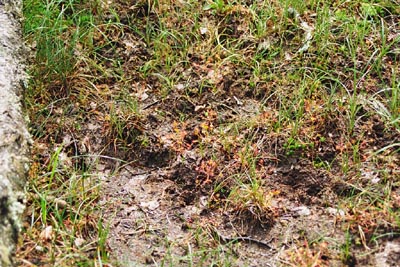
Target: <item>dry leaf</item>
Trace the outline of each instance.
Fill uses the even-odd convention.
[[[47,226],[40,234],[40,239],[43,241],[47,241],[51,240],[54,236],[53,227],[51,226]]]

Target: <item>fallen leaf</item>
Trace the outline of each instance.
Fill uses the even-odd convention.
[[[47,226],[40,234],[40,239],[44,241],[48,241],[52,239],[54,235],[53,228],[52,226]]]

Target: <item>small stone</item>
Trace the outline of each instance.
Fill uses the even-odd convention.
[[[36,247],[35,245],[35,250],[39,252],[43,252],[44,251],[44,247],[37,245]]]
[[[180,83],[180,84],[175,85],[175,89],[181,91],[179,90],[183,90],[185,87],[185,85]]]
[[[86,241],[82,238],[76,238],[74,241],[74,245],[78,248],[82,247],[82,246],[85,242]]]
[[[151,200],[153,201],[145,202],[141,202],[140,205],[142,208],[146,208],[150,210],[154,210],[159,207],[159,202],[156,200]]]
[[[205,27],[201,27],[200,29],[200,33],[203,35],[207,33],[208,31],[209,30]]]
[[[340,209],[329,207],[326,209],[329,214],[331,215],[343,217],[345,216],[345,211],[344,211]]]
[[[298,206],[300,207],[296,207],[291,210],[292,211],[297,213],[297,215],[302,216],[309,216],[311,213],[310,209],[308,207],[304,206]]]

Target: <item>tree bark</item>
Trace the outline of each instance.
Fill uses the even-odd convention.
[[[21,225],[21,216],[25,208],[24,195],[24,189],[26,180],[26,176],[29,166],[29,149],[31,142],[30,136],[26,127],[26,122],[22,114],[21,105],[21,97],[26,78],[24,70],[24,57],[25,53],[21,35],[21,8],[22,4],[20,0],[0,0],[0,267],[4,267],[13,266],[13,260],[15,253],[15,249]]]

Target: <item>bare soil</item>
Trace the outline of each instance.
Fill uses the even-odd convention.
[[[176,69],[190,79],[190,84],[185,84],[186,93],[178,85],[164,97],[161,81],[152,75],[145,79],[133,76],[132,93],[138,96],[142,114],[134,128],[148,137],[149,143],[145,146],[133,146],[123,153],[113,146],[114,156],[132,162],[112,168],[118,172],[109,176],[104,187],[104,209],[110,223],[110,236],[108,244],[113,255],[125,266],[167,265],[172,266],[218,266],[224,262],[229,262],[231,266],[272,266],[289,264],[312,243],[317,244],[307,257],[315,256],[330,266],[377,266],[395,266],[384,251],[389,248],[382,243],[365,253],[363,245],[352,249],[346,260],[340,258],[342,246],[346,243],[346,229],[343,224],[349,211],[340,209],[341,199],[357,191],[352,184],[352,173],[345,177],[336,174],[342,173],[340,164],[337,160],[340,153],[339,142],[346,142],[342,139],[345,126],[340,114],[328,114],[320,121],[316,121],[314,126],[326,141],[315,140],[316,147],[299,149],[289,156],[284,149],[285,134],[265,134],[266,130],[263,126],[240,129],[240,138],[250,138],[254,141],[251,153],[263,155],[257,157],[256,170],[262,184],[273,195],[268,212],[258,210],[258,206],[243,207],[226,204],[235,182],[232,177],[239,168],[235,152],[229,153],[221,147],[221,142],[201,131],[206,127],[215,129],[234,122],[248,122],[263,115],[270,119],[268,111],[260,115],[259,104],[265,100],[265,88],[255,91],[244,85],[246,70],[239,76],[232,66],[222,66],[221,77],[210,71],[203,57],[193,54],[186,69]],[[151,52],[136,34],[125,32],[125,36],[119,39],[124,70],[128,73],[130,69],[151,57]],[[384,131],[385,127],[379,116],[366,117],[356,132],[365,132],[361,127],[368,127],[365,147],[383,147],[400,138],[398,132]],[[196,92],[202,77],[215,74],[217,92],[206,88],[201,94]],[[209,155],[202,155],[199,149],[200,139],[208,139],[207,149],[214,149],[215,160]],[[155,14],[142,14],[147,8],[136,5],[134,11],[145,18],[158,20]],[[333,162],[330,171],[315,166],[315,158],[323,162]],[[369,162],[365,162],[363,173],[375,167]],[[282,65],[281,73],[290,72],[291,65]],[[127,16],[121,3],[121,22]],[[132,50],[127,49],[127,43],[134,43]],[[239,27],[239,21],[231,21],[234,27]],[[184,123],[177,122],[181,116],[185,117]],[[399,239],[393,239],[394,248]],[[149,96],[140,100],[144,93]],[[379,230],[383,233],[388,229],[383,228]]]
[[[379,149],[400,142],[399,130],[376,113],[362,98],[358,99],[355,125],[349,125],[349,102],[353,91],[363,87],[363,96],[382,96],[378,84],[388,82],[392,70],[398,67],[398,54],[389,54],[381,59],[385,67],[379,70],[365,68],[372,52],[360,50],[353,61],[344,53],[325,51],[326,56],[311,47],[306,54],[296,53],[303,45],[304,30],[294,18],[288,20],[283,29],[270,25],[268,34],[272,48],[280,47],[275,57],[268,58],[269,49],[259,56],[264,76],[256,77],[253,64],[262,40],[249,38],[250,11],[242,4],[223,11],[203,10],[204,3],[190,3],[202,12],[197,22],[210,26],[220,35],[217,41],[208,35],[188,36],[182,39],[194,44],[183,57],[168,68],[170,54],[179,55],[179,47],[174,49],[177,37],[167,35],[162,43],[167,48],[156,51],[154,39],[147,40],[149,29],[154,31],[154,37],[165,30],[187,33],[197,25],[189,15],[169,16],[186,10],[185,0],[149,6],[150,1],[115,1],[109,4],[116,13],[106,13],[106,18],[119,26],[100,28],[102,34],[94,35],[97,57],[103,60],[97,69],[89,68],[84,61],[74,77],[67,81],[66,97],[58,102],[69,111],[53,109],[47,127],[57,129],[62,117],[63,128],[55,137],[43,136],[65,146],[63,151],[82,169],[91,169],[102,178],[102,194],[98,204],[109,228],[107,244],[113,264],[121,266],[398,266],[400,240],[398,214],[400,206],[399,149],[395,146],[378,155],[372,154]],[[398,34],[399,15],[383,17],[391,36]],[[299,100],[296,93],[303,78],[310,83],[301,102],[304,110],[298,119]],[[83,72],[97,77],[85,92],[75,90],[86,81]],[[368,69],[367,74],[354,85],[351,69]],[[220,47],[237,41],[238,59]],[[303,22],[316,23],[316,15],[301,13]],[[325,74],[314,78],[308,76],[310,69],[323,69]],[[278,17],[285,12],[278,2],[273,1]],[[332,35],[331,44],[342,45],[345,41]],[[333,76],[345,89],[335,91]],[[379,43],[379,37],[371,33],[368,40]],[[45,132],[39,123],[32,128]],[[332,76],[324,79],[326,73]]]
[[[109,245],[111,254],[123,266],[221,266],[229,261],[229,266],[276,266],[293,264],[297,258],[302,266],[301,257],[318,259],[319,264],[333,266],[397,266],[395,260],[400,242],[395,234],[374,245],[368,242],[372,234],[394,231],[391,226],[380,225],[351,241],[347,240],[349,232],[358,235],[360,228],[366,230],[374,220],[353,225],[345,224],[353,218],[351,209],[341,207],[343,199],[357,193],[357,185],[370,183],[368,175],[375,167],[373,162],[364,161],[359,169],[353,169],[344,175],[339,158],[349,143],[361,142],[363,151],[386,146],[399,139],[399,132],[388,130],[379,116],[364,116],[355,129],[355,133],[351,140],[343,140],[347,125],[343,120],[344,110],[336,109],[333,113],[323,115],[311,123],[314,131],[313,147],[304,146],[287,153],[287,136],[285,130],[278,134],[269,134],[266,124],[248,127],[252,121],[274,120],[277,99],[268,87],[275,87],[274,82],[254,89],[248,86],[246,79],[252,79],[245,69],[236,69],[231,63],[223,63],[217,70],[213,65],[217,59],[192,52],[186,66],[178,67],[173,73],[182,73],[187,84],[177,84],[165,95],[165,85],[155,74],[144,77],[130,71],[147,62],[152,56],[152,50],[137,33],[125,30],[123,36],[117,36],[113,58],[120,57],[125,74],[130,80],[130,93],[137,97],[141,116],[130,120],[119,139],[109,146],[108,154],[128,163],[107,162],[105,169],[110,171],[103,187],[102,207],[110,226]],[[254,203],[249,205],[231,204],[232,189],[237,185],[235,175],[241,172],[245,177],[250,171],[249,166],[239,163],[237,156],[244,148],[236,144],[245,139],[253,140],[249,152],[256,158],[255,171],[260,180],[260,185],[271,198],[270,206],[265,210]],[[136,4],[131,7],[133,13],[125,12],[129,8],[122,3],[115,3],[122,23],[132,23],[129,18],[132,14],[157,24],[157,13],[146,13],[149,6]],[[220,28],[226,27],[240,38],[240,22],[233,14],[230,19],[209,17],[210,20],[221,19]],[[226,150],[216,136],[219,128],[229,133],[235,123],[239,125],[237,136],[227,134],[231,148]],[[203,77],[209,77],[214,85],[198,93]],[[292,65],[284,62],[280,67],[280,74],[290,73]],[[349,255],[343,257],[343,247],[347,242],[359,244],[349,249]],[[330,170],[316,166],[316,159],[320,162],[331,162]],[[131,141],[137,136],[145,136],[146,144]],[[260,112],[259,105],[266,102],[270,108]],[[122,150],[118,141],[128,145]],[[107,82],[112,93],[114,84]],[[357,140],[358,132],[365,140]],[[359,109],[360,115],[368,110]],[[340,62],[337,72],[343,67]]]

